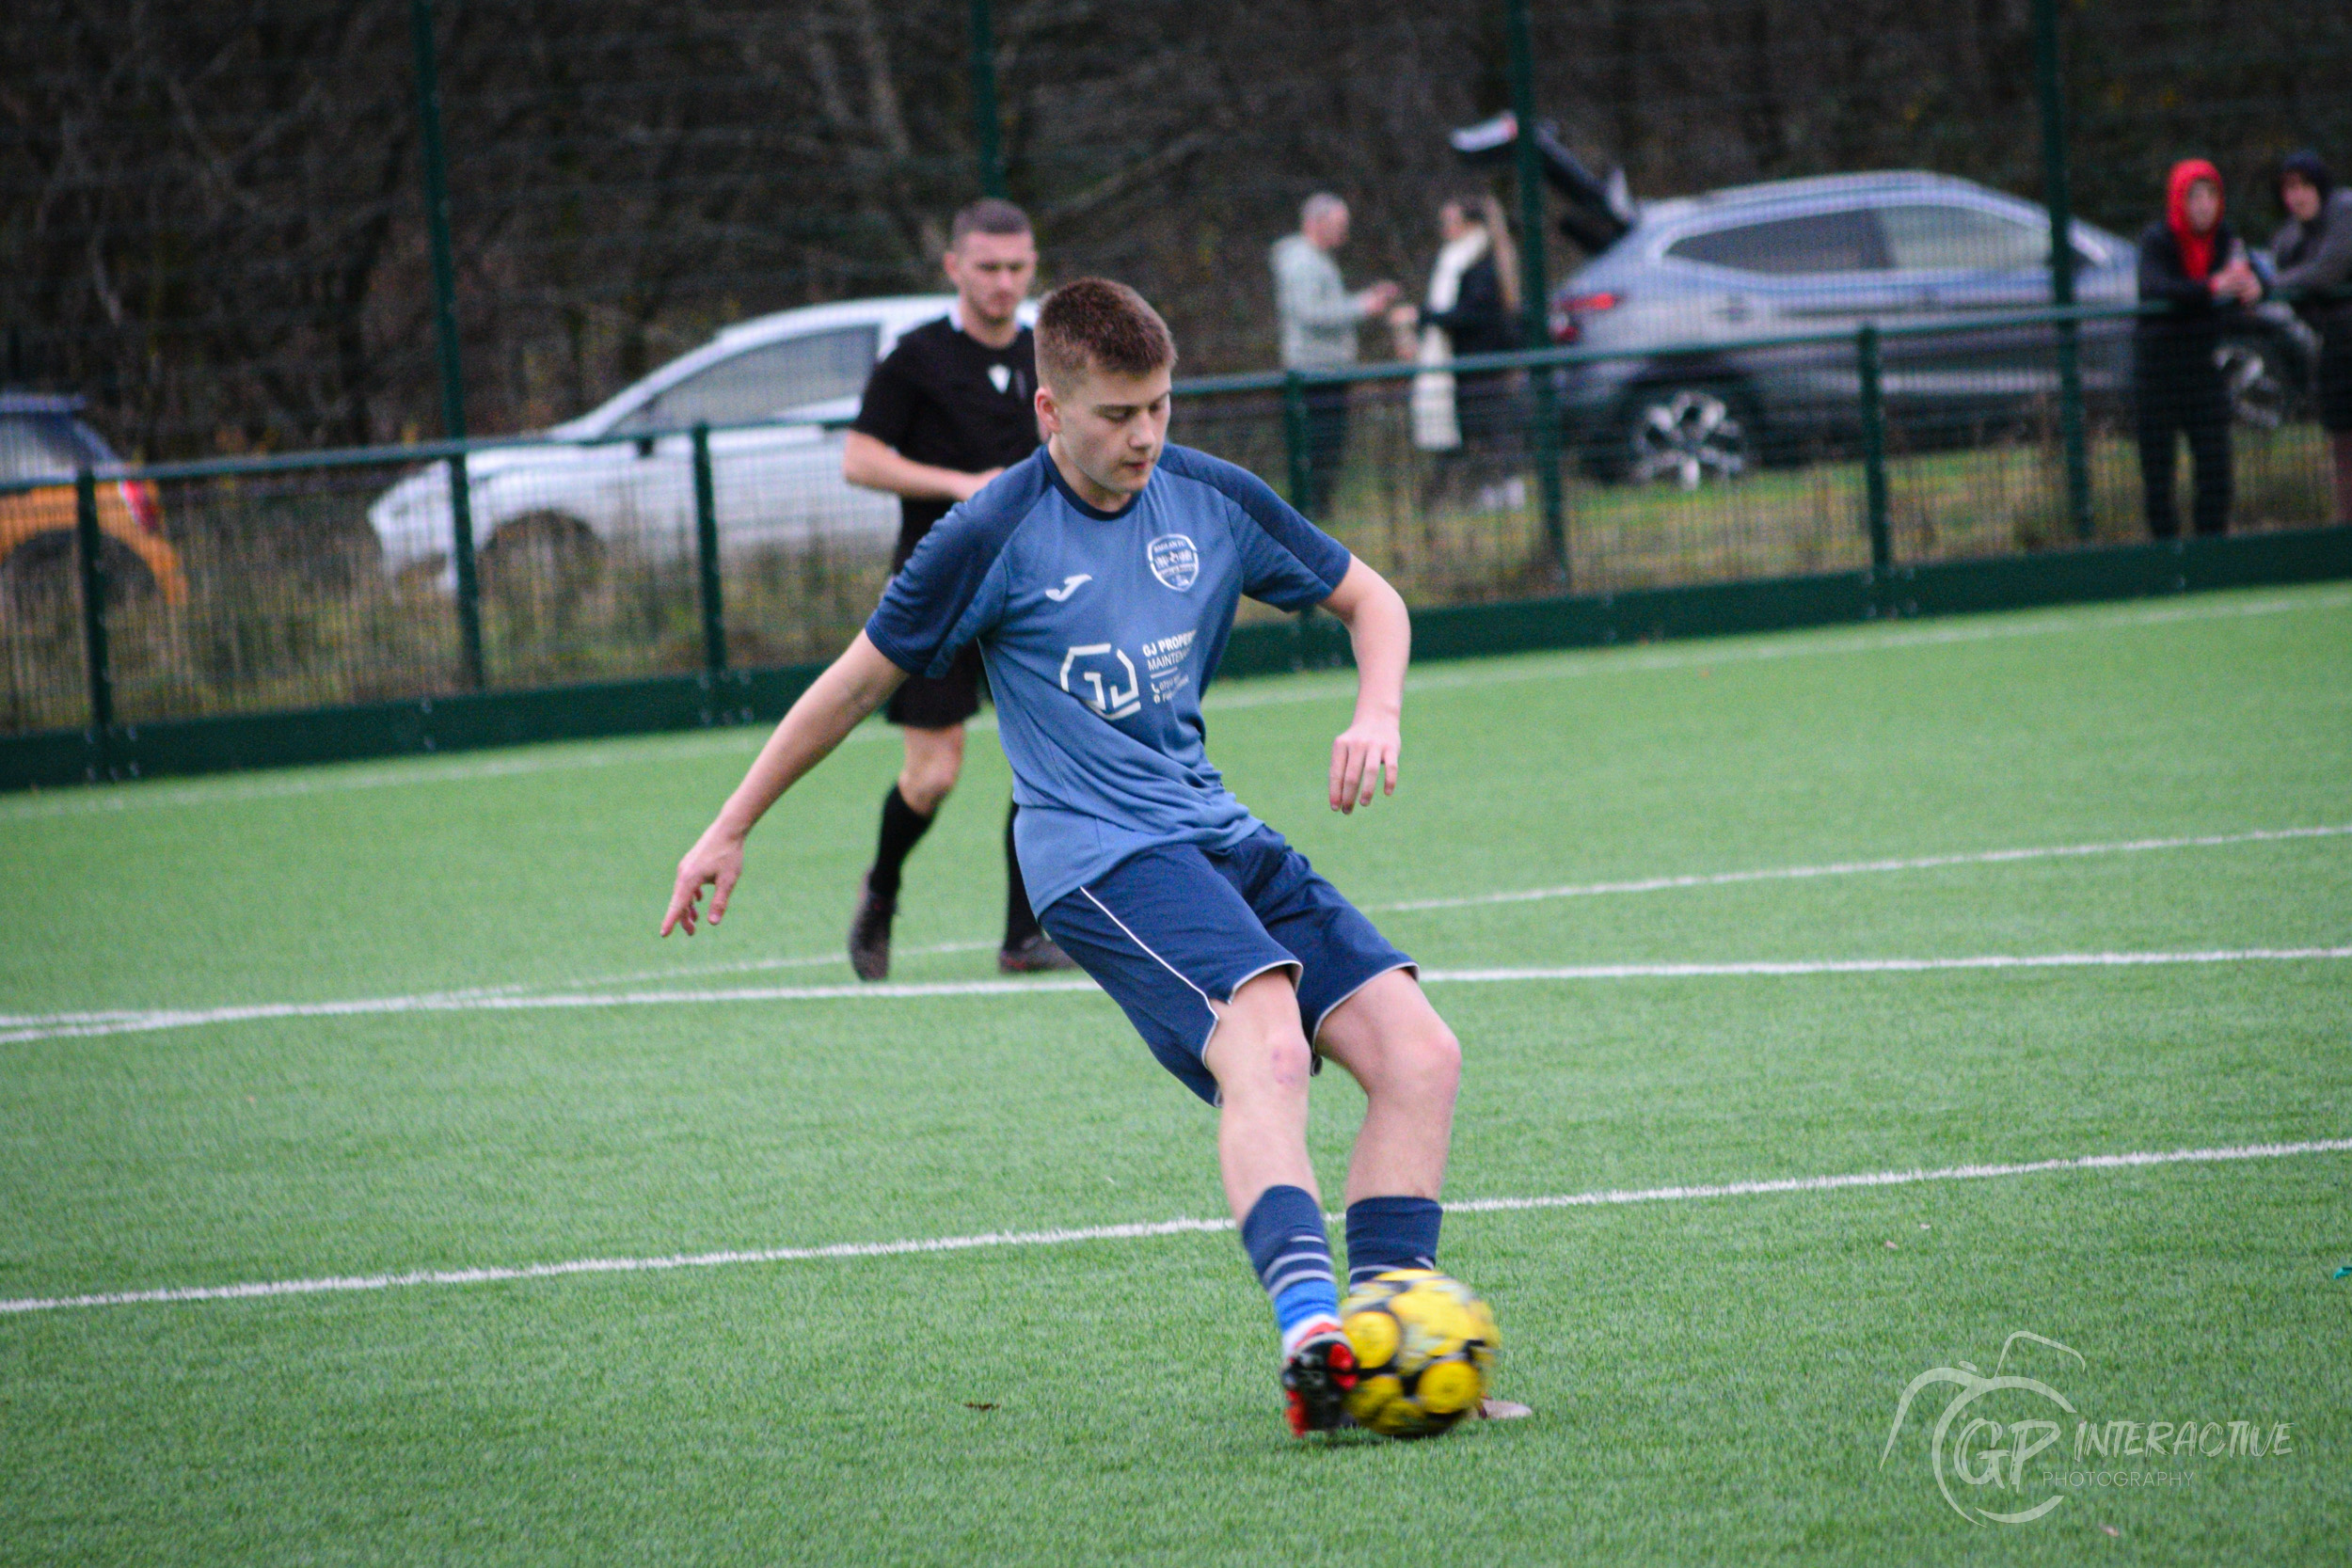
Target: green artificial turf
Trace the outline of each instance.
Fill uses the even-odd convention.
[[[2340,1561],[2352,1491],[2352,1151],[1889,1185],[1454,1213],[1443,1261],[1492,1299],[1506,1338],[1500,1389],[1537,1414],[1422,1444],[1292,1442],[1279,1427],[1269,1315],[1230,1234],[1209,1233],[0,1314],[0,1561]],[[1063,990],[252,1018],[68,1038],[50,1015],[395,998],[471,990],[592,995],[842,984],[838,942],[896,747],[869,729],[771,817],[726,923],[691,943],[652,938],[673,865],[757,743],[728,733],[0,800],[1,1029],[52,1033],[0,1047],[0,1299],[1219,1218],[1210,1114],[1162,1074],[1104,997]],[[2352,960],[1475,983],[1436,976],[1492,968],[2339,947],[2352,943],[2352,836],[2331,835],[1380,911],[1467,1048],[1451,1196],[1503,1199],[2352,1137]],[[1338,675],[1236,685],[1211,693],[1212,751],[1239,792],[1365,906],[1659,878],[2352,824],[2352,594],[2324,589],[1428,667],[1408,705],[1405,789],[1351,819],[1322,807],[1325,758],[1350,689]],[[2097,1421],[2288,1422],[2291,1452],[2107,1461],[2166,1484],[2084,1487],[2033,1525],[1967,1523],[1938,1495],[1929,1448],[1952,1387],[1923,1392],[1882,1466],[1898,1397],[1917,1373],[1965,1362],[1988,1374],[2020,1330],[2009,1361]],[[897,979],[993,979],[1004,764],[983,734],[960,793],[910,867]],[[1317,1085],[1316,1155],[1333,1192],[1361,1097],[1335,1071]],[[2042,1412],[2013,1389],[1979,1408],[2010,1423]]]

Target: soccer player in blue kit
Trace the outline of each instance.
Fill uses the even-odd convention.
[[[856,640],[792,707],[711,825],[681,861],[661,931],[695,931],[705,887],[716,925],[741,873],[745,837],[769,808],[911,675],[945,672],[967,644],[980,647],[1015,782],[1017,853],[1045,930],[1120,1004],[1162,1065],[1216,1109],[1223,1188],[1278,1321],[1290,1428],[1299,1433],[1342,1426],[1356,1363],[1339,1320],[1339,1291],[1306,1139],[1309,1077],[1327,1057],[1361,1085],[1368,1106],[1347,1169],[1345,1235],[1351,1279],[1434,1263],[1460,1056],[1456,1039],[1422,995],[1412,961],[1228,790],[1205,755],[1199,691],[1216,671],[1243,593],[1289,610],[1320,604],[1348,627],[1359,675],[1354,720],[1333,743],[1328,800],[1346,813],[1396,787],[1410,619],[1395,590],[1244,469],[1166,441],[1175,346],[1162,318],[1126,286],[1091,277],[1066,284],[1043,300],[1035,330],[1044,447],[959,504],[923,539]]]

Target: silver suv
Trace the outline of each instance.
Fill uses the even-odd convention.
[[[1884,340],[1882,382],[1890,434],[1908,445],[1953,444],[2046,409],[2058,386],[2051,328],[1969,324],[2048,306],[2048,221],[2042,208],[1966,181],[1920,172],[1883,172],[1773,182],[1645,204],[1629,232],[1559,289],[1551,305],[1554,341],[1629,355],[1564,370],[1558,386],[1585,466],[1599,478],[1699,483],[1826,449],[1850,450],[1857,430],[1860,384],[1852,341],[1766,348],[1760,341],[1813,332],[1852,333],[1867,320],[1888,326],[1947,323],[1955,333]],[[2275,425],[2295,378],[2296,341],[2284,325],[2253,316],[2225,353],[2241,419]],[[2135,245],[2084,222],[2073,225],[2078,299],[2086,305],[2129,305],[2137,299]],[[2130,321],[2122,318],[2087,323],[2081,333],[2082,385],[2095,413],[2113,412],[2128,390]]]

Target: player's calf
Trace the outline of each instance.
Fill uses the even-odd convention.
[[[1284,1185],[1311,1190],[1315,1182],[1305,1145],[1309,1085],[1313,1059],[1297,1017],[1295,998],[1288,969],[1274,969],[1249,979],[1233,991],[1231,1002],[1212,1006],[1217,1021],[1202,1053],[1202,1063],[1214,1079],[1218,1116],[1218,1153],[1221,1176],[1232,1212],[1244,1222],[1267,1190]]]

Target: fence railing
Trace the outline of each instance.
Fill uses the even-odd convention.
[[[8,584],[4,732],[111,726],[185,717],[783,663],[828,657],[860,624],[885,578],[898,503],[840,481],[836,427],[771,421],[644,431],[591,440],[543,436],[81,469],[71,483],[0,485],[0,510],[72,492],[71,548]],[[2074,306],[1917,324],[1879,323],[1630,351],[1570,347],[1341,372],[1221,376],[1181,383],[1174,437],[1280,479],[1294,499],[1422,606],[1850,570],[2134,537],[2144,528],[2127,418],[2131,309]],[[2274,359],[2235,367],[2235,527],[2325,522],[2328,478],[2287,326],[2247,340]],[[1556,440],[1535,439],[1534,410],[1549,401],[1564,409]]]

